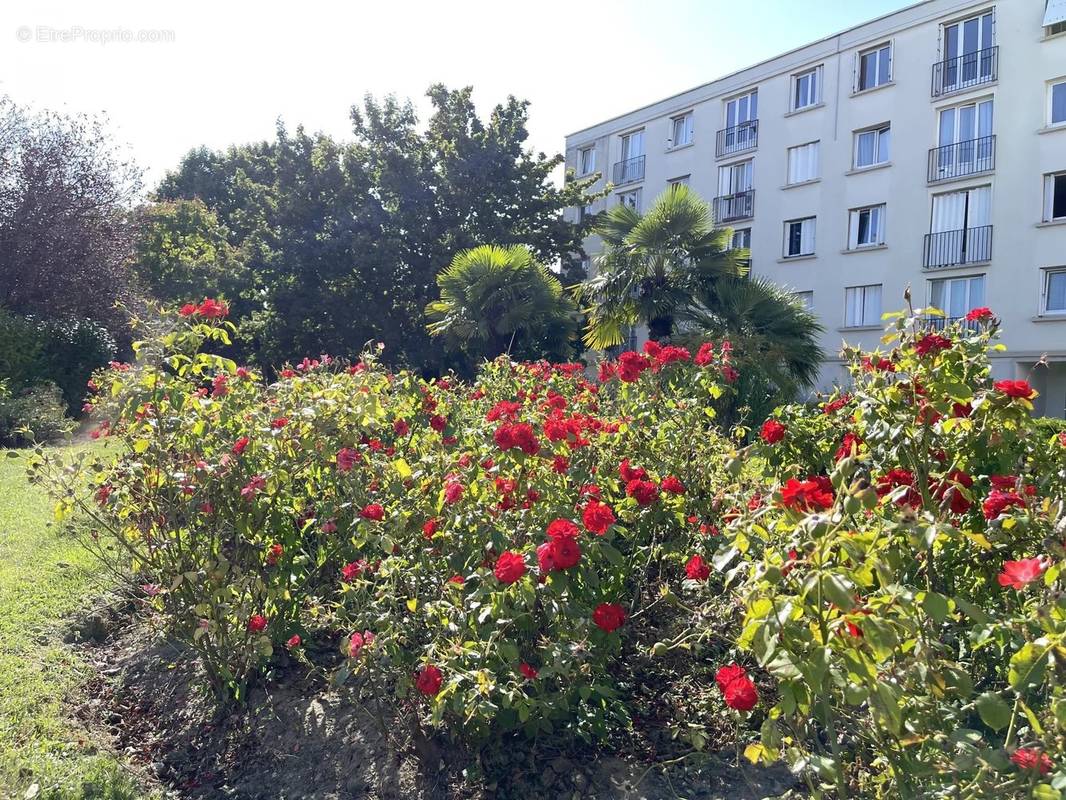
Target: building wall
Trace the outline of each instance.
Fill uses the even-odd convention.
[[[845,287],[882,284],[882,311],[902,309],[904,291],[910,286],[915,307],[929,304],[930,279],[984,274],[986,303],[1003,319],[1007,352],[993,354],[995,377],[1024,377],[1044,354],[1051,363],[1066,362],[1066,315],[1040,316],[1044,268],[1066,265],[1066,223],[1043,224],[1045,174],[1066,170],[1066,126],[1047,131],[1047,81],[1066,76],[1066,33],[1045,38],[1043,1],[1022,0],[976,3],[969,0],[928,0],[678,95],[570,135],[566,144],[567,168],[576,168],[579,148],[597,147],[597,169],[607,181],[613,164],[621,159],[621,135],[641,127],[645,132],[645,175],[642,181],[617,187],[594,211],[617,202],[618,192],[640,187],[645,210],[675,177],[689,176],[689,186],[708,200],[718,194],[718,166],[752,158],[754,165],[754,219],[734,225],[752,228],[753,271],[795,291],[813,291],[813,308],[828,329],[822,346],[835,355],[844,341],[872,350],[878,346],[882,324],[863,329],[844,329]],[[933,194],[987,185],[991,187],[992,251],[989,263],[931,270],[923,268],[923,240],[929,230]],[[938,113],[943,108],[986,98],[994,100],[995,170],[988,174],[930,185],[926,177],[930,149],[938,144]],[[946,97],[931,98],[931,70],[942,55],[943,24],[992,8],[998,57],[998,79]],[[716,132],[725,126],[725,101],[737,93],[758,88],[758,149],[733,157],[715,158]],[[885,202],[885,247],[848,252],[848,209]],[[887,166],[855,173],[852,169],[854,131],[887,122],[891,125],[891,156]],[[889,84],[856,94],[858,52],[882,42],[892,42],[892,78]],[[819,178],[809,183],[786,188],[787,148],[819,140]],[[783,260],[784,221],[816,215],[815,256]],[[813,109],[789,113],[792,74],[822,64],[822,103]],[[670,149],[671,117],[688,110],[694,114],[693,144]],[[1061,416],[1066,405],[1066,387],[1056,378],[1048,382],[1047,412]],[[847,380],[842,364],[833,358],[823,365],[820,389]],[[600,243],[590,238],[586,250],[595,255]]]

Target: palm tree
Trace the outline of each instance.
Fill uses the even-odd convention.
[[[674,186],[658,198],[645,216],[625,206],[611,208],[595,230],[604,241],[604,251],[596,263],[597,275],[575,290],[587,305],[588,326],[583,340],[590,348],[603,349],[623,342],[624,327],[646,323],[652,338],[679,337],[686,340],[729,338],[743,362],[771,392],[786,396],[813,385],[823,355],[818,343],[823,328],[815,317],[786,292],[764,279],[747,277],[750,254],[747,249],[731,249],[732,229],[716,226],[710,207],[686,186]]]
[[[586,345],[595,349],[605,349],[623,342],[625,327],[646,323],[653,339],[671,337],[678,312],[689,306],[699,287],[727,278],[740,278],[747,273],[747,251],[730,249],[732,231],[716,227],[709,206],[686,186],[674,186],[660,196],[645,216],[625,205],[615,206],[603,214],[594,231],[603,239],[604,249],[596,264],[596,274],[578,288],[578,294],[587,306],[588,324],[584,338]]]
[[[517,353],[525,357],[562,357],[569,353],[571,340],[578,327],[577,307],[566,294],[559,280],[548,268],[536,261],[529,249],[523,246],[484,245],[459,252],[452,261],[437,277],[441,298],[427,305],[425,313],[431,321],[427,326],[431,335],[443,337],[449,347],[474,358],[493,358],[503,353]]]

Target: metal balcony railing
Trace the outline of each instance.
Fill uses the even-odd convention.
[[[750,150],[756,148],[758,143],[758,119],[745,122],[717,131],[716,156],[721,157]]]
[[[932,269],[985,262],[991,260],[993,225],[982,226],[942,232],[925,234],[924,245],[923,266],[927,269]]]
[[[921,319],[922,327],[926,330],[933,332],[942,332],[947,328],[955,324],[960,324],[962,327],[971,331],[976,331],[980,329],[982,323],[979,321],[970,321],[966,320],[965,316],[955,317],[947,317],[929,316]]]
[[[618,162],[613,165],[613,182],[616,184],[623,184],[643,180],[645,173],[645,155],[639,156]]]
[[[997,80],[998,74],[998,45],[981,50],[967,53],[933,64],[932,71],[932,96],[937,97]]]
[[[995,134],[975,139],[958,142],[930,149],[928,157],[928,182],[942,181],[995,170],[996,139]]]
[[[715,220],[720,223],[749,218],[753,216],[754,202],[754,189],[714,198],[714,204]]]

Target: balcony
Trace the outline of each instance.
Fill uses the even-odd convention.
[[[928,269],[936,269],[981,263],[991,261],[992,235],[993,225],[984,226],[927,234],[924,240],[923,268]]]
[[[927,316],[920,319],[922,329],[931,332],[942,332],[947,328],[953,325],[958,324],[965,329],[973,332],[980,331],[982,324],[980,321],[968,321],[965,316],[951,317]]]
[[[998,46],[963,54],[934,64],[932,68],[932,97],[936,98],[995,81],[998,77]]]
[[[716,222],[723,223],[751,218],[753,214],[754,204],[754,189],[714,198],[714,213]]]
[[[717,131],[716,157],[720,158],[726,156],[751,150],[757,147],[758,141],[758,119],[744,122],[732,127]]]
[[[996,136],[992,135],[975,139],[954,143],[930,149],[928,159],[928,181],[932,183],[949,180],[994,170],[995,164]]]
[[[617,185],[629,183],[643,180],[645,175],[645,156],[641,155],[636,157],[617,162],[613,166],[613,182]]]

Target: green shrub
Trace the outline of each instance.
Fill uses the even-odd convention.
[[[11,446],[21,446],[33,443],[46,443],[54,441],[70,433],[74,427],[74,422],[65,415],[66,407],[61,393],[56,385],[47,383],[12,391],[4,381],[0,381],[0,445]]]
[[[60,387],[68,413],[79,413],[87,392],[86,385],[93,372],[116,357],[116,345],[114,339],[102,325],[91,320],[76,318],[45,320],[22,316],[0,309],[0,377],[5,378],[12,389],[30,387],[47,381]]]

